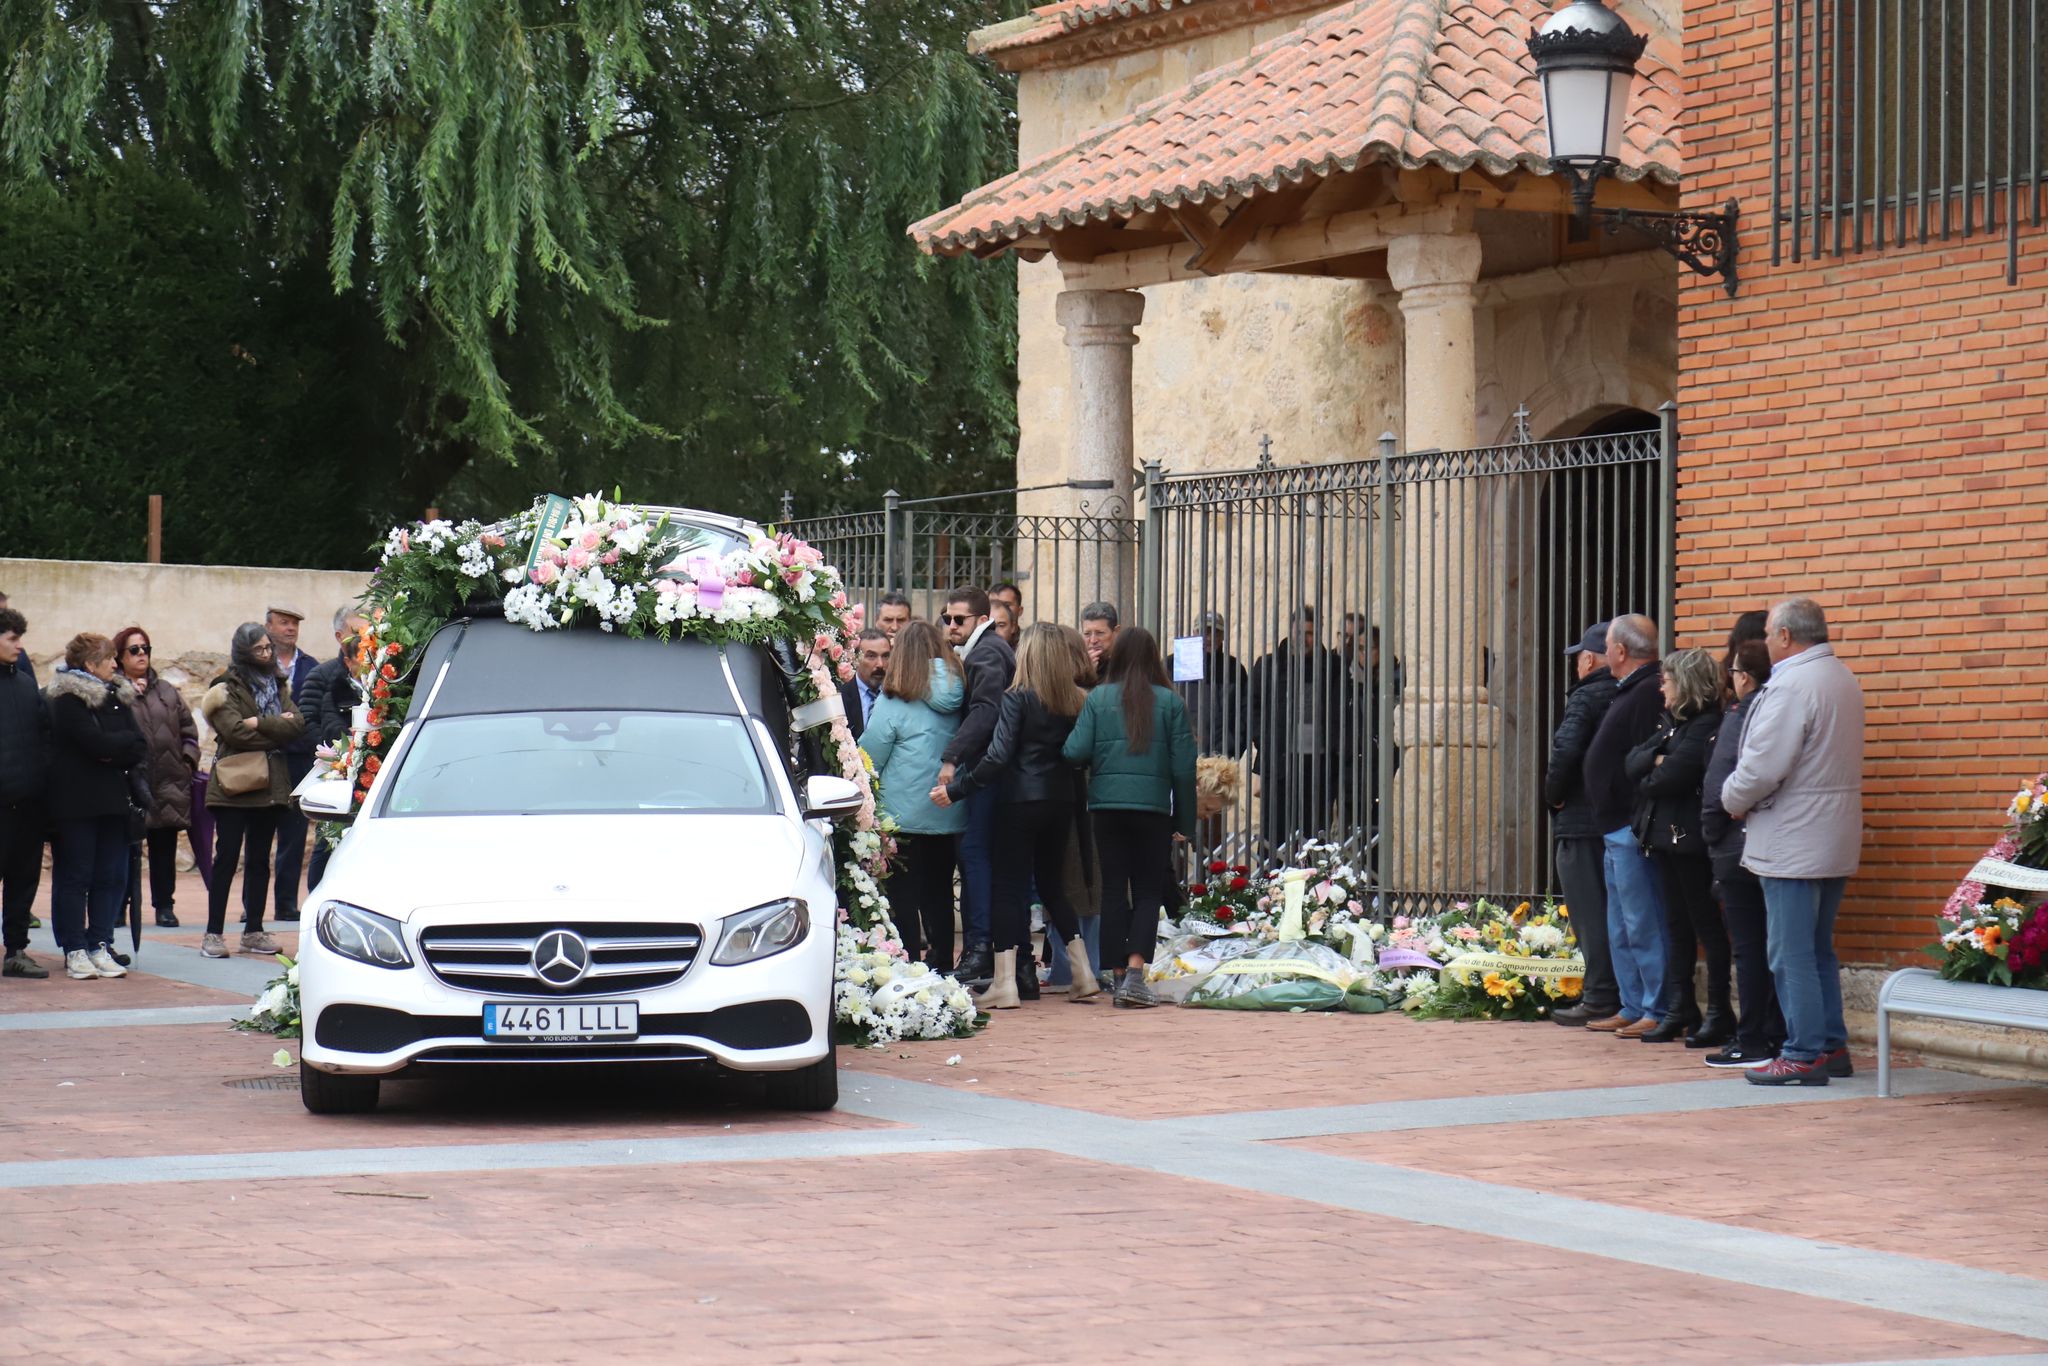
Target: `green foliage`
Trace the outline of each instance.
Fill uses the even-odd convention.
[[[20,197],[0,209],[0,297],[10,301],[6,346],[0,346],[0,468],[7,472],[0,504],[0,543],[9,555],[134,560],[144,553],[148,494],[164,494],[166,559],[288,565],[340,564],[360,557],[364,511],[336,519],[331,508],[376,509],[374,453],[336,441],[361,432],[383,401],[347,376],[345,318],[318,276],[276,269],[242,251],[233,220],[211,208],[191,186],[124,169],[62,198],[45,193]]]
[[[903,226],[1009,169],[1015,138],[1009,82],[963,55],[965,33],[1019,7],[982,0],[789,0],[741,6],[698,0],[232,0],[207,6],[80,0],[0,0],[0,170],[18,203],[38,192],[81,201],[142,170],[185,190],[231,242],[210,281],[183,274],[165,292],[199,305],[274,314],[286,298],[303,347],[332,346],[306,384],[265,398],[272,446],[342,490],[371,470],[398,506],[495,507],[508,488],[633,483],[651,495],[763,516],[788,485],[809,511],[873,500],[888,483],[919,493],[1000,481],[1014,427],[1014,274],[1006,267],[920,259]],[[339,505],[359,546],[389,513],[352,496]],[[303,445],[292,428],[308,390],[334,408]],[[189,326],[173,302],[159,314],[171,337]],[[239,411],[233,384],[202,401]],[[94,276],[64,281],[67,290],[113,287]],[[60,427],[76,417],[55,407],[35,420]],[[67,312],[102,306],[66,293]]]

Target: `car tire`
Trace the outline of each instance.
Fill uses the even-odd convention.
[[[836,1108],[838,1094],[835,1039],[828,1047],[828,1054],[816,1063],[790,1071],[765,1074],[767,1103],[773,1108],[804,1111],[827,1111]]]
[[[369,1113],[375,1109],[379,1100],[380,1082],[376,1076],[352,1076],[329,1073],[309,1066],[302,1057],[299,1064],[301,1098],[306,1111],[320,1115]]]

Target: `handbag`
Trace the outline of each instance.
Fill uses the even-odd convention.
[[[270,781],[270,752],[253,750],[232,753],[218,758],[214,766],[212,783],[229,796],[247,795],[268,788]]]

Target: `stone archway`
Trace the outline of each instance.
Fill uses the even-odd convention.
[[[1528,429],[1541,440],[1588,435],[1592,426],[1629,409],[1652,415],[1673,396],[1674,377],[1667,367],[1634,357],[1625,363],[1586,365],[1556,373],[1521,400],[1528,413]],[[1495,439],[1499,442],[1512,441],[1513,421],[1511,416]]]

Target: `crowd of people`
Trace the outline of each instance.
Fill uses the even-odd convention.
[[[131,962],[115,936],[125,917],[140,917],[145,883],[156,926],[176,929],[178,835],[186,832],[209,893],[202,954],[227,957],[226,914],[237,876],[242,877],[239,953],[272,956],[281,946],[265,926],[266,905],[280,923],[299,920],[301,877],[310,891],[326,865],[324,847],[306,863],[308,823],[291,800],[292,789],[313,769],[315,745],[340,738],[358,697],[341,659],[363,621],[346,609],[333,618],[338,657],[323,664],[299,647],[300,612],[279,605],[233,632],[227,667],[209,683],[198,710],[214,738],[214,760],[203,774],[200,729],[180,690],[157,672],[150,633],[135,625],[109,636],[83,631],[69,640],[47,686],[40,684],[24,643],[29,621],[0,594],[0,928],[4,928],[4,976],[40,980],[50,973],[28,953],[46,846],[50,852],[52,933],[69,979],[119,978]]]
[[[1795,598],[1737,618],[1721,657],[1694,647],[1658,657],[1656,623],[1636,614],[1594,624],[1566,652],[1576,675],[1551,750],[1544,795],[1552,808],[1556,866],[1586,965],[1580,1001],[1551,1015],[1557,1023],[1651,1044],[1682,1041],[1714,1068],[1742,1068],[1759,1085],[1821,1085],[1852,1074],[1833,937],[1845,881],[1856,870],[1862,831],[1863,704],[1860,687],[1830,646],[1825,614],[1811,599]],[[1705,962],[1705,1009],[1695,983]]]
[[[1185,701],[1168,680],[1159,641],[1145,629],[1123,625],[1112,603],[1089,603],[1077,624],[1023,623],[1021,594],[1013,584],[955,589],[936,624],[914,619],[907,598],[890,593],[855,644],[855,676],[840,689],[850,728],[879,775],[883,811],[898,827],[899,860],[886,888],[908,951],[939,969],[987,986],[977,998],[984,1009],[1010,1008],[1042,994],[1031,912],[1042,914],[1049,957],[1045,984],[1084,1002],[1109,985],[1115,1005],[1138,1008],[1156,1003],[1144,980],[1156,939],[1157,914],[1178,892],[1174,844],[1194,838],[1196,746]],[[955,958],[955,919],[965,938]]]

